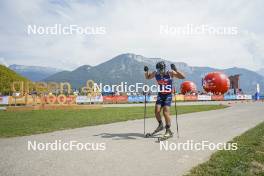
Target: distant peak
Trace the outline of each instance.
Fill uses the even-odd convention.
[[[45,66],[31,66],[25,65],[13,64],[8,67],[10,68],[23,69],[27,69],[31,68],[34,69],[32,68],[39,69],[39,68],[42,69],[51,69],[62,70],[57,68]]]
[[[126,53],[118,55],[115,57],[113,58],[129,58],[133,59],[140,58],[145,58],[145,57],[141,55],[137,55],[132,53]]]
[[[90,65],[83,65],[81,66],[74,70],[88,70],[92,68],[92,66]]]

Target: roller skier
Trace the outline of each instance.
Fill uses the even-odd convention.
[[[173,86],[173,78],[184,79],[185,77],[183,73],[177,70],[175,65],[171,63],[171,70],[166,70],[166,65],[164,61],[161,61],[156,64],[156,71],[150,72],[148,67],[144,65],[145,77],[147,79],[151,79],[155,78],[159,86],[159,90],[155,107],[155,116],[158,123],[158,127],[152,133],[148,133],[147,132],[146,137],[151,137],[164,129],[164,125],[162,121],[161,114],[160,115],[162,109],[163,113],[165,120],[165,130],[166,128],[165,134],[158,140],[161,141],[173,137],[173,133],[170,128],[171,126],[170,108],[172,100]]]

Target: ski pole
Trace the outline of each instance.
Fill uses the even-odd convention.
[[[178,115],[177,104],[176,91],[176,83],[175,85],[174,97],[175,99],[175,106],[176,120],[176,124],[177,136],[179,139],[179,132],[178,119]]]
[[[145,90],[143,90],[144,100],[144,137],[146,135],[145,132],[145,125],[146,121],[145,123],[146,119],[146,94]],[[145,77],[146,79],[146,73],[148,73],[148,67],[146,66],[144,66]],[[144,83],[147,83],[145,81],[144,79]]]
[[[176,118],[175,117],[176,120],[176,124],[177,136],[179,139],[179,132],[178,117],[177,103],[176,92],[176,80],[175,83],[174,95],[175,101],[175,112],[176,116],[175,114]],[[176,71],[176,68],[174,64],[171,64],[171,69],[174,71]]]
[[[145,134],[145,127],[146,113],[146,94],[147,93],[143,92],[144,96],[144,136]]]

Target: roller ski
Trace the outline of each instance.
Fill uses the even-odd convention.
[[[153,137],[154,135],[158,133],[164,129],[163,123],[160,123],[156,130],[155,131],[151,133],[148,133],[144,136],[147,138]]]
[[[165,134],[161,137],[158,138],[158,142],[167,140],[168,139],[173,137],[173,132],[168,128],[167,127]]]

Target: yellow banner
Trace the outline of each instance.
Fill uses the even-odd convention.
[[[176,98],[176,101],[184,101],[184,95],[177,95],[173,97],[173,100],[174,102]]]

